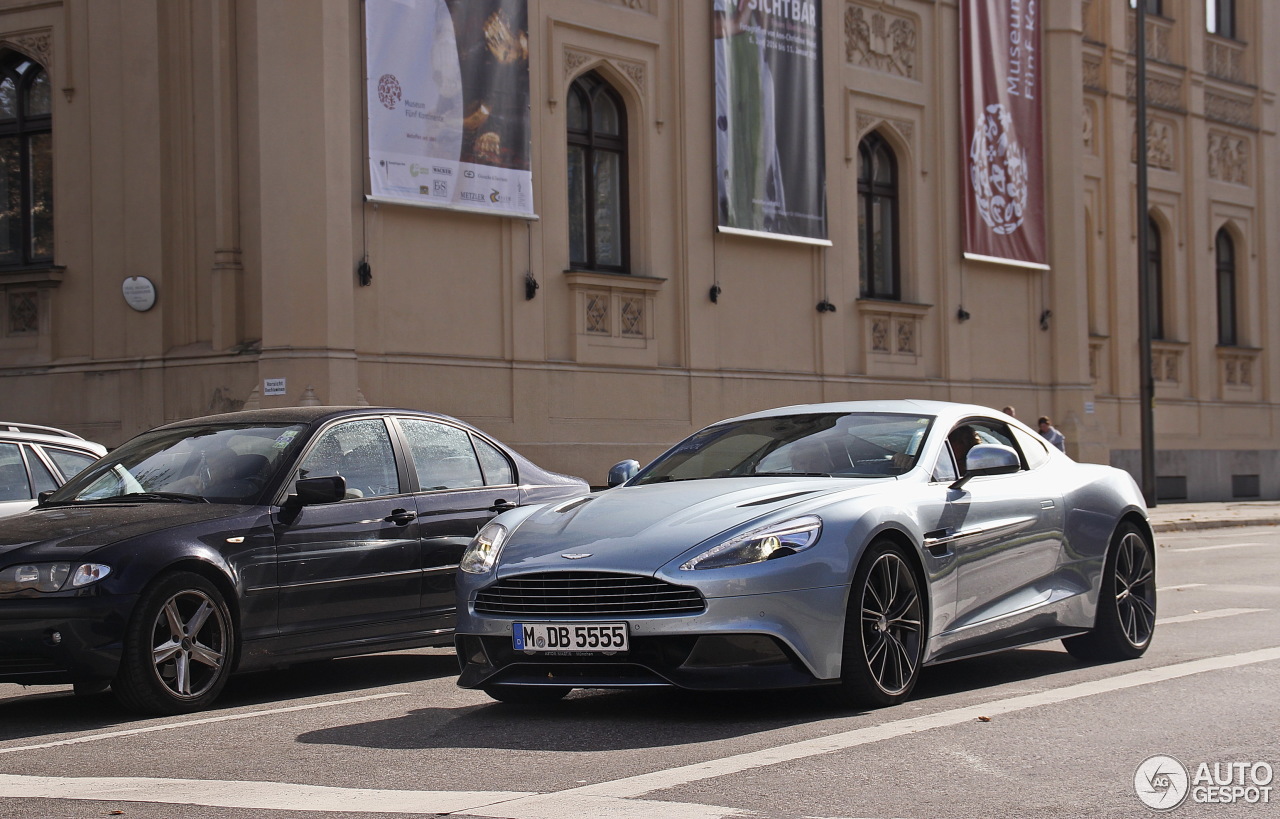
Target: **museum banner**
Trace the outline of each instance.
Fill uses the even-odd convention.
[[[960,4],[963,176],[964,257],[1047,270],[1047,243],[1044,190],[1040,14],[1042,4],[1036,0],[966,0]]]
[[[368,136],[371,200],[533,218],[527,0],[365,0]]]
[[[719,231],[741,233],[827,245],[823,97],[820,4],[817,0],[713,0],[716,162]]]

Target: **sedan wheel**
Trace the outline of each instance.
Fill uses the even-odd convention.
[[[1153,548],[1145,535],[1134,524],[1126,523],[1119,528],[1107,557],[1101,581],[1098,610],[1094,630],[1086,634],[1064,639],[1063,644],[1074,657],[1091,661],[1111,661],[1137,658],[1145,652],[1153,636],[1156,614],[1156,597]]]
[[[917,576],[898,547],[886,540],[872,545],[860,565],[852,584],[846,620],[841,684],[833,694],[838,704],[849,707],[875,707],[895,704],[906,699],[917,681],[924,647],[922,620],[923,608]]]
[[[123,704],[132,709],[149,713],[172,714],[194,711],[207,707],[219,694],[229,675],[234,645],[234,625],[222,595],[210,581],[193,573],[175,573],[154,584],[142,597],[129,626],[119,675],[112,687]]]

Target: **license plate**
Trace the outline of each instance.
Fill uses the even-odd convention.
[[[530,652],[609,653],[629,651],[628,628],[626,623],[513,623],[513,646],[516,651]]]

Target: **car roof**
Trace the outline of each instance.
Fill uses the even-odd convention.
[[[472,428],[469,424],[447,415],[425,411],[391,407],[349,406],[308,406],[247,410],[191,418],[165,424],[155,429],[173,429],[210,424],[304,424],[313,425],[344,416],[379,415],[391,413],[445,420]]]
[[[830,413],[912,413],[949,418],[961,417],[973,415],[992,416],[1003,419],[1011,418],[1003,413],[989,407],[973,404],[917,399],[894,399],[890,400],[871,400],[790,405],[737,416],[725,421],[737,421],[786,415]]]
[[[0,424],[0,441],[15,443],[24,443],[58,447],[91,453],[98,458],[107,453],[107,448],[101,444],[83,439],[77,436],[50,434],[22,431],[14,431],[9,427],[16,426],[32,426],[30,425],[14,425]]]
[[[0,422],[0,432],[18,432],[40,434],[80,440],[85,440],[80,436],[63,429],[44,425],[16,422]]]

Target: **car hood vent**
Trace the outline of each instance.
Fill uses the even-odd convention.
[[[796,492],[762,499],[740,504],[738,508],[742,508],[767,505],[773,504],[799,497],[812,494],[814,490],[805,490],[807,491]]]

